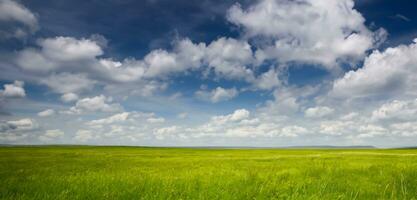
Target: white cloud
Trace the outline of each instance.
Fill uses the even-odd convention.
[[[286,116],[291,115],[297,113],[300,109],[301,103],[305,101],[306,98],[317,92],[317,88],[309,86],[304,87],[280,87],[275,89],[273,93],[274,99],[266,101],[265,106],[259,108],[259,112],[265,115],[277,117],[282,116]]]
[[[161,128],[163,118],[157,116],[153,113],[146,113],[131,111],[133,112],[124,112],[112,115],[104,118],[92,120],[85,123],[88,127],[87,130],[94,134],[94,138],[101,138],[106,139],[111,138],[116,140],[122,138],[135,141],[139,139],[143,139],[144,137],[152,135],[155,129]]]
[[[125,121],[127,120],[130,114],[129,112],[122,112],[124,113],[120,113],[110,116],[111,117],[101,119],[93,120],[87,123],[88,125],[92,125],[92,126],[96,125],[111,124],[116,122],[120,122]]]
[[[371,49],[377,41],[374,37],[379,36],[381,32],[373,33],[366,28],[364,24],[365,20],[362,15],[353,8],[354,4],[353,0],[330,1],[324,0],[302,0],[298,1],[282,0],[261,0],[245,10],[238,4],[231,7],[228,12],[227,17],[229,21],[243,28],[248,37],[259,37],[264,38],[266,45],[256,52],[258,60],[262,60],[271,58],[275,58],[280,62],[297,61],[322,64],[328,68],[332,68],[339,59],[355,58],[355,59],[363,57],[368,49]]]
[[[0,141],[3,142],[18,142],[26,138],[30,137],[30,135],[34,132],[38,130],[39,126],[34,119],[28,118],[22,118],[22,119],[3,121],[0,120]]]
[[[253,73],[251,69],[247,68],[247,66],[254,62],[254,59],[251,47],[247,42],[243,41],[236,40],[231,38],[226,38],[222,37],[208,45],[206,51],[206,55],[205,60],[208,64],[214,71],[216,75],[220,77],[224,77],[230,79],[236,79],[253,80]]]
[[[151,117],[153,118],[149,118],[148,117],[147,122],[152,123],[161,123],[165,122],[165,119],[161,117]]]
[[[35,121],[35,120],[28,118],[24,118],[22,119],[6,121],[0,121],[0,141],[3,142],[16,142],[20,140],[24,139],[28,137],[30,133],[38,129],[38,125]]]
[[[238,95],[238,92],[236,88],[234,88],[226,89],[221,87],[217,87],[211,91],[201,90],[195,92],[196,97],[197,97],[202,100],[209,101],[213,103],[217,103],[217,102],[230,100]]]
[[[136,85],[134,88],[130,93],[132,95],[136,95],[144,97],[150,97],[154,95],[158,92],[163,91],[168,87],[168,84],[160,82],[154,81],[150,81],[146,83],[144,83],[142,84],[140,88],[139,89]]]
[[[342,120],[347,121],[353,120],[357,118],[358,118],[359,114],[355,112],[351,112],[351,113],[345,115],[339,118]]]
[[[417,95],[417,79],[415,75],[417,72],[417,39],[415,39],[413,43],[407,46],[403,45],[386,49],[385,52],[375,51],[365,59],[363,67],[355,71],[351,71],[347,73],[341,78],[335,81],[333,85],[332,95],[339,97],[349,97],[353,98],[358,97],[365,97],[379,95],[396,95],[397,97],[401,95]]]
[[[17,142],[29,137],[32,133],[38,130],[39,126],[36,122],[36,121],[30,118],[23,118],[21,119],[5,121],[0,120],[0,142]]]
[[[88,90],[93,88],[95,83],[95,81],[88,79],[86,75],[84,74],[78,74],[63,73],[59,74],[54,74],[50,76],[45,79],[41,80],[41,82],[51,88],[54,92],[62,94],[69,93],[76,93],[84,90]]]
[[[180,127],[176,126],[171,126],[169,127],[165,127],[157,129],[155,129],[153,133],[156,139],[161,140],[168,138],[166,137],[171,137],[175,136],[175,134],[179,132]]]
[[[319,133],[321,133],[327,135],[336,136],[340,136],[344,134],[347,134],[357,132],[351,128],[357,127],[355,126],[355,122],[349,121],[339,121],[333,120],[331,121],[326,121],[320,122],[319,126],[318,124]]]
[[[77,94],[73,93],[66,93],[61,96],[61,101],[66,102],[64,103],[73,102],[75,101],[79,98]]]
[[[11,121],[7,121],[7,125],[8,124],[14,127],[13,129],[20,130],[32,130],[37,127],[36,123],[32,119],[28,118],[24,118],[22,119]]]
[[[74,114],[79,114],[86,111],[91,112],[101,111],[102,112],[116,112],[122,110],[122,108],[120,104],[116,103],[111,103],[112,99],[105,96],[103,95],[99,95],[101,96],[97,96],[89,98],[89,97],[81,99],[76,102],[75,106],[71,107],[69,111],[67,112]]]
[[[94,134],[91,131],[87,130],[78,130],[76,133],[75,137],[73,138],[77,141],[82,142],[86,142],[90,140],[95,138]]]
[[[417,119],[417,99],[413,100],[407,101],[404,101],[394,100],[390,102],[384,104],[380,107],[372,112],[372,119],[375,120],[403,120],[401,121],[408,120]]]
[[[370,138],[378,136],[383,136],[388,134],[389,132],[388,130],[382,127],[374,125],[365,125],[367,126],[363,126],[359,127],[359,132],[360,134],[356,137],[361,138]]]
[[[38,21],[36,16],[28,9],[24,6],[17,2],[12,0],[0,0],[0,23],[20,23],[20,25],[15,25],[1,31],[0,32],[0,37],[11,38],[11,37],[18,38],[26,37],[28,34],[33,33],[38,30]]]
[[[55,114],[55,111],[52,109],[49,109],[42,111],[38,113],[38,116],[42,117],[46,117],[51,116]]]
[[[236,109],[232,114],[226,115],[215,116],[211,118],[211,121],[217,124],[222,124],[230,122],[235,122],[240,121],[249,117],[250,113],[248,110],[244,109]]]
[[[63,37],[59,36],[59,37],[43,39],[38,41],[38,44],[42,47],[42,51],[44,55],[53,60],[58,61],[66,61],[83,60],[90,59],[103,54],[103,52],[101,48],[96,42],[89,39],[82,39],[78,40],[74,38],[70,37]]]
[[[307,134],[308,132],[309,131],[305,128],[300,126],[295,126],[295,125],[293,126],[287,126],[281,129],[281,133],[280,134],[281,136],[292,137],[296,137],[301,134]]]
[[[50,60],[47,58],[36,49],[32,48],[27,48],[17,53],[15,60],[16,64],[21,68],[28,71],[39,72],[45,72],[50,71],[58,67],[56,65],[52,60]]]
[[[26,93],[23,87],[24,86],[24,82],[20,81],[14,81],[14,83],[12,84],[5,84],[4,86],[4,90],[0,90],[0,97],[11,98],[21,98],[26,96]]]
[[[43,141],[44,142],[49,142],[60,138],[64,136],[65,134],[64,132],[58,129],[54,129],[52,130],[47,130],[44,134],[39,136],[39,140]]]
[[[335,109],[324,106],[317,106],[319,107],[314,107],[308,108],[305,112],[305,116],[309,118],[322,118],[330,115],[333,114],[334,110]]]
[[[176,56],[174,53],[170,53],[164,50],[155,50],[151,52],[144,58],[144,62],[148,65],[148,69],[145,74],[145,75],[149,77],[154,77],[162,75],[164,76],[170,73],[174,72],[183,71],[182,67],[186,67],[177,63]]]
[[[279,72],[274,69],[270,69],[270,70],[260,75],[254,81],[254,85],[257,89],[268,90],[272,89],[281,85],[282,85],[281,79],[280,81],[278,77],[279,76]]]
[[[417,136],[417,122],[405,122],[401,123],[395,123],[390,125],[390,127],[392,134],[396,135],[409,137],[412,136]]]

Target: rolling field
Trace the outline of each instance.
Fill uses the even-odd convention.
[[[0,147],[0,199],[235,199],[239,200],[244,199],[417,199],[417,150],[359,150],[351,149],[341,150],[337,149],[325,150],[257,149],[200,149],[176,148],[106,147],[66,146],[58,147],[50,146],[46,147]]]

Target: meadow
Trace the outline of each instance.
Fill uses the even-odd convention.
[[[219,149],[173,148],[115,147],[69,146],[16,146],[12,147],[0,147],[0,199],[146,199],[324,199],[417,199],[417,149],[256,149]]]

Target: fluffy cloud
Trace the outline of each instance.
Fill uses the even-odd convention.
[[[281,74],[276,70],[274,69],[270,69],[270,70],[260,75],[253,81],[253,86],[254,84],[255,88],[263,90],[269,90],[282,85],[282,81],[277,77]]]
[[[76,69],[80,70],[87,66],[79,66],[82,65],[91,65],[90,61],[95,61],[95,57],[103,54],[101,47],[94,41],[84,38],[78,39],[70,37],[60,37],[42,39],[38,40],[37,44],[41,49],[28,48],[18,52],[16,62],[21,68],[32,71],[42,72],[61,69],[62,70],[72,71]]]
[[[26,96],[26,93],[23,87],[24,86],[24,82],[20,81],[14,81],[14,83],[12,84],[5,84],[4,86],[4,90],[0,90],[0,97],[9,98],[21,98]]]
[[[49,142],[60,138],[64,136],[65,134],[64,132],[58,129],[53,129],[55,130],[47,130],[44,134],[39,136],[39,140],[43,141],[44,142]]]
[[[43,55],[48,56],[46,57],[55,61],[66,61],[83,60],[87,60],[103,54],[103,52],[101,48],[96,42],[89,39],[82,39],[78,40],[74,38],[68,37],[58,37],[54,38],[49,38],[37,41],[42,48]]]
[[[275,99],[267,101],[265,106],[259,108],[259,112],[264,115],[278,117],[284,115],[288,116],[292,115],[300,110],[301,103],[307,101],[305,100],[317,92],[317,88],[309,86],[305,87],[280,87],[274,90],[273,95]]]
[[[166,76],[167,75],[172,73],[185,71],[185,70],[187,66],[186,66],[179,62],[176,56],[176,54],[167,52],[168,51],[162,50],[155,50],[151,52],[144,58],[144,61],[147,67],[148,67],[145,73],[145,76],[150,77]]]
[[[70,110],[66,113],[73,114],[79,114],[85,112],[95,112],[99,111],[104,112],[116,112],[122,110],[122,108],[120,104],[116,103],[111,103],[112,99],[105,96],[103,95],[99,95],[101,96],[97,96],[89,98],[89,97],[81,99],[76,102],[75,106],[71,107]]]
[[[38,30],[38,24],[37,17],[29,10],[24,6],[15,1],[11,0],[0,0],[0,23],[2,24],[19,23],[15,24],[6,26],[8,28],[2,27],[4,29],[0,31],[0,38],[21,38],[26,36],[29,34],[34,32]]]
[[[173,135],[179,132],[177,131],[181,128],[177,126],[169,126],[171,127],[166,127],[155,129],[153,133],[156,139],[161,140],[166,139],[168,137],[172,137],[176,135]]]
[[[244,109],[237,109],[239,110],[235,110],[232,114],[226,115],[215,116],[211,118],[212,122],[213,122],[217,124],[222,124],[230,122],[235,122],[240,121],[249,117],[250,113],[248,110]]]
[[[110,116],[111,117],[95,120],[93,120],[87,123],[89,125],[96,125],[111,124],[116,122],[120,122],[125,121],[128,119],[130,113],[126,112],[121,113],[117,114]]]
[[[72,100],[76,97],[73,95],[70,94],[80,92],[84,90],[88,90],[93,88],[95,83],[95,81],[88,79],[86,75],[84,74],[78,74],[62,73],[60,74],[54,74],[47,78],[42,80],[41,83],[45,84],[46,85],[54,91],[54,92],[62,94],[67,94],[66,99],[67,100]]]
[[[415,74],[417,74],[417,39],[415,39],[413,44],[407,45],[402,45],[386,49],[385,52],[375,51],[365,59],[363,67],[355,71],[351,71],[347,73],[341,78],[335,81],[333,85],[332,95],[339,97],[349,97],[353,98],[362,97],[377,96],[396,95],[397,97],[403,95],[408,95],[417,96],[417,85],[415,84],[417,81]]]
[[[217,103],[217,102],[230,100],[238,95],[238,92],[236,88],[233,88],[227,89],[220,87],[218,87],[212,90],[213,91],[200,90],[195,93],[196,97],[202,100],[209,101],[213,103]]]
[[[402,101],[396,100],[386,103],[382,105],[379,108],[372,112],[372,119],[375,120],[398,120],[402,121],[407,120],[417,119],[417,99],[413,100],[407,101]]]
[[[322,118],[330,115],[333,114],[334,110],[334,109],[324,106],[318,106],[320,107],[316,107],[308,108],[305,112],[305,116],[309,118]]]
[[[108,138],[119,139],[123,138],[131,141],[135,141],[141,138],[142,140],[145,136],[145,134],[152,135],[156,129],[163,128],[161,126],[165,120],[164,118],[156,116],[154,113],[130,112],[124,112],[116,114],[103,118],[89,121],[85,123],[88,127],[85,128],[84,131],[88,131],[94,134],[94,138],[90,138],[89,140],[103,138]]]
[[[321,124],[315,125],[319,128],[318,132],[322,134],[333,136],[340,136],[346,134],[358,132],[355,130],[351,128],[356,127],[356,122],[350,121],[342,121],[332,120],[330,121],[324,121],[319,123]]]
[[[236,40],[231,38],[219,38],[218,40],[214,41],[207,47],[205,60],[208,64],[214,71],[216,75],[232,79],[236,79],[253,80],[253,73],[251,69],[247,68],[247,66],[254,62],[253,54],[250,46],[247,42],[243,41]]]
[[[55,114],[55,111],[52,109],[49,109],[42,111],[38,113],[38,116],[42,117],[46,117],[51,116]]]
[[[75,140],[79,142],[86,142],[90,140],[95,138],[95,136],[91,131],[87,130],[78,130],[76,133],[76,135],[74,137]]]
[[[73,93],[66,93],[61,96],[61,101],[68,103],[68,102],[72,102],[78,100],[78,98],[79,98],[77,94]]]
[[[36,121],[30,118],[23,118],[23,119],[4,121],[0,121],[0,141],[5,142],[16,142],[25,138],[26,138],[33,132],[39,128],[39,126],[36,122]]]
[[[248,37],[260,37],[264,39],[261,49],[256,52],[258,60],[275,58],[280,62],[297,61],[321,64],[329,68],[333,67],[339,59],[356,58],[362,58],[367,50],[373,48],[376,42],[384,36],[384,31],[380,31],[374,34],[366,28],[364,24],[365,20],[361,14],[353,8],[354,4],[353,0],[330,1],[324,0],[303,0],[299,1],[279,0],[262,0],[257,3],[244,10],[238,3],[229,9],[227,17],[229,21],[243,28]]]
[[[37,126],[36,122],[32,119],[28,118],[23,118],[23,119],[8,121],[7,122],[8,125],[14,130],[22,130],[20,131],[27,130],[33,130],[38,127]]]
[[[405,122],[401,123],[395,123],[390,125],[391,132],[395,135],[408,137],[417,136],[417,122]]]
[[[151,117],[153,118],[149,118],[148,117],[147,122],[152,123],[161,123],[165,122],[165,119],[161,117]]]
[[[382,136],[389,134],[389,131],[386,129],[380,126],[372,125],[365,125],[367,126],[363,126],[359,127],[359,132],[360,134],[356,137],[361,138],[369,138],[373,137]]]

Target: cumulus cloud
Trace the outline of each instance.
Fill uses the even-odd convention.
[[[152,123],[161,123],[165,122],[165,119],[161,117],[150,117],[152,118],[148,118],[147,121],[147,122]]]
[[[309,86],[304,87],[280,87],[274,90],[273,95],[274,99],[266,101],[265,106],[259,108],[259,112],[265,115],[273,116],[275,117],[284,115],[288,116],[292,115],[300,110],[301,103],[306,101],[306,99],[313,94],[317,93],[317,88]]]
[[[367,29],[364,24],[365,20],[361,14],[353,8],[354,4],[353,0],[332,1],[320,0],[303,0],[299,1],[279,0],[261,0],[248,8],[244,9],[238,4],[231,7],[228,12],[227,17],[229,21],[237,25],[243,29],[248,37],[263,38],[265,44],[256,52],[257,60],[272,59],[276,59],[280,62],[296,61],[321,64],[329,68],[334,67],[338,60],[352,58],[356,59],[362,58],[367,50],[373,48],[375,44],[378,40],[383,39],[384,34],[381,34],[384,30],[374,33]]]
[[[86,75],[84,74],[75,74],[65,73],[62,73],[58,74],[54,74],[42,80],[41,79],[41,83],[46,85],[54,91],[54,92],[62,94],[67,94],[66,99],[67,100],[72,100],[76,97],[75,96],[70,94],[72,93],[72,94],[86,90],[90,90],[94,87],[95,81],[88,79]]]
[[[110,116],[111,117],[101,119],[93,120],[87,123],[89,125],[96,125],[111,124],[117,122],[126,121],[128,118],[130,113],[126,112],[122,112],[124,113],[120,113]]]
[[[248,110],[244,109],[237,109],[239,110],[235,110],[232,114],[226,115],[215,116],[211,118],[211,121],[217,124],[223,124],[229,122],[235,122],[240,121],[249,117],[250,113]]]
[[[395,135],[408,137],[417,136],[417,122],[413,121],[415,122],[410,122],[394,123],[390,125],[390,129],[392,133],[393,134]]]
[[[79,99],[77,98],[79,98],[77,94],[73,93],[66,93],[61,96],[61,101],[68,103],[69,102],[73,102],[77,100]]]
[[[222,101],[226,101],[231,99],[237,96],[239,92],[238,92],[236,88],[233,88],[227,89],[220,87],[218,87],[210,91],[204,90],[199,90],[195,92],[196,97],[200,99],[205,101],[209,101],[213,103],[216,103]]]
[[[74,38],[68,37],[57,37],[55,38],[50,38],[39,40],[38,43],[42,48],[43,54],[49,58],[56,61],[69,61],[90,59],[103,54],[103,52],[101,48],[96,42],[89,39],[80,39],[78,40]]]
[[[172,137],[176,135],[173,135],[179,132],[177,131],[181,128],[177,126],[169,126],[171,127],[166,127],[155,129],[153,133],[156,139],[161,140],[166,139],[168,137]]]
[[[232,79],[236,79],[253,80],[253,71],[249,68],[247,66],[254,62],[254,59],[251,47],[247,42],[234,39],[230,38],[226,38],[222,37],[215,41],[214,41],[207,47],[205,60],[208,64],[214,71],[216,75]]]
[[[372,125],[365,125],[367,126],[363,126],[359,127],[359,132],[360,134],[356,137],[361,138],[369,138],[378,136],[382,136],[388,134],[389,132],[388,130],[380,126]]]
[[[107,97],[103,95],[99,95],[99,96],[92,97],[88,97],[81,99],[76,102],[75,106],[71,107],[67,113],[70,114],[79,114],[85,112],[98,112],[96,111],[105,112],[116,112],[122,110],[122,106],[120,104],[116,103],[112,103],[112,98]]]
[[[305,112],[305,116],[309,118],[322,118],[330,115],[333,114],[334,110],[335,109],[324,106],[320,106],[316,107],[308,108]]]
[[[11,0],[0,0],[0,23],[4,29],[0,31],[0,38],[21,38],[25,37],[29,34],[33,33],[39,29],[37,17],[31,11],[21,4],[15,1]]]
[[[0,90],[0,97],[9,98],[21,98],[26,96],[26,93],[23,87],[24,86],[24,82],[22,81],[14,81],[14,83],[10,84],[5,84],[3,87],[5,88],[2,90]]]
[[[28,118],[23,118],[23,119],[8,121],[7,122],[8,125],[14,130],[33,130],[38,127],[37,126],[36,122],[32,119]]]
[[[76,141],[81,142],[86,142],[95,138],[95,136],[91,131],[87,130],[78,130],[75,135],[74,138]]]
[[[355,71],[353,70],[348,72],[341,78],[334,81],[332,95],[339,97],[348,97],[352,98],[376,96],[397,95],[395,96],[408,95],[417,96],[417,79],[415,75],[417,72],[417,39],[414,39],[413,43],[409,45],[402,45],[389,48],[382,52],[378,51],[375,51],[365,59],[363,67]]]
[[[382,105],[377,109],[372,112],[372,119],[375,120],[403,120],[401,121],[408,120],[417,119],[417,99],[413,100],[406,100],[402,101],[398,100],[394,100],[390,102],[388,102]]]
[[[265,90],[269,90],[277,87],[282,85],[282,80],[279,79],[279,77],[280,73],[276,70],[273,68],[268,71],[259,75],[253,82],[253,84],[257,90],[258,89]]]
[[[77,132],[69,137],[78,142],[92,142],[98,139],[126,139],[131,141],[187,139],[206,137],[217,137],[226,140],[236,136],[240,140],[262,137],[286,137],[290,140],[305,140],[317,137],[337,141],[367,141],[379,137],[417,137],[417,106],[416,97],[417,39],[411,44],[389,48],[383,51],[375,51],[365,58],[367,52],[377,47],[387,34],[383,29],[373,32],[364,25],[365,20],[359,12],[354,9],[353,0],[328,1],[324,0],[260,0],[244,9],[236,4],[227,12],[227,19],[244,31],[239,38],[220,37],[210,42],[194,42],[187,38],[174,40],[170,49],[154,49],[140,58],[115,59],[104,52],[108,41],[102,36],[93,34],[90,38],[54,37],[39,39],[31,46],[16,50],[11,65],[15,71],[24,72],[21,80],[46,86],[60,97],[62,102],[74,104],[63,113],[76,114],[86,114],[87,116],[62,116],[80,123]],[[125,112],[122,106],[110,97],[124,98],[126,104],[139,102],[137,108],[153,110],[147,104],[163,103],[167,100],[185,103],[186,96],[176,98],[189,93],[181,91],[169,98],[153,96],[179,82],[178,76],[184,75],[219,83],[225,80],[236,85],[229,88],[221,86],[212,89],[202,88],[194,93],[195,97],[214,103],[231,100],[239,95],[241,91],[257,92],[267,100],[251,107],[251,112],[246,109],[238,109],[233,112],[211,116],[192,112],[192,117],[180,126],[154,113]],[[292,65],[307,64],[320,65],[332,69],[347,61],[350,67],[365,57],[364,65],[347,73],[333,82],[323,82],[316,86],[297,87],[291,84],[285,70]],[[63,131],[49,128],[42,134],[32,134],[42,129],[31,117],[16,120],[0,121],[0,141],[14,141],[30,137],[46,142],[63,138]],[[29,27],[37,22],[34,14],[31,21],[30,11],[15,1],[0,0],[0,12],[5,5],[21,11],[13,13],[1,12],[0,21],[14,21]],[[5,84],[0,93],[0,97],[26,97],[23,81],[16,81],[11,84]],[[369,97],[379,103],[370,102],[351,103],[352,98]],[[56,111],[49,109],[37,113],[39,117],[53,116]],[[173,116],[183,120],[189,114],[181,113]],[[180,105],[180,109],[172,110],[168,115],[186,110]],[[338,97],[337,105],[331,101],[333,97]],[[104,94],[96,96],[87,93]]]
[[[0,141],[5,142],[16,142],[23,139],[27,138],[30,134],[32,132],[38,129],[40,127],[39,126],[35,120],[30,118],[23,118],[21,119],[5,121],[0,121]]]
[[[38,113],[38,116],[42,117],[46,117],[51,116],[55,114],[55,111],[52,109],[47,109]]]
[[[64,132],[58,129],[55,129],[51,130],[47,130],[44,134],[39,136],[39,140],[45,142],[50,142],[57,139],[62,138],[65,134]]]
[[[141,138],[142,140],[145,134],[154,134],[155,129],[162,128],[161,126],[165,120],[164,118],[156,116],[154,113],[149,113],[137,112],[133,111],[131,112],[124,112],[112,115],[104,118],[92,120],[85,123],[88,127],[83,130],[94,133],[94,139],[101,138],[122,138],[126,139],[130,141],[135,141]]]

